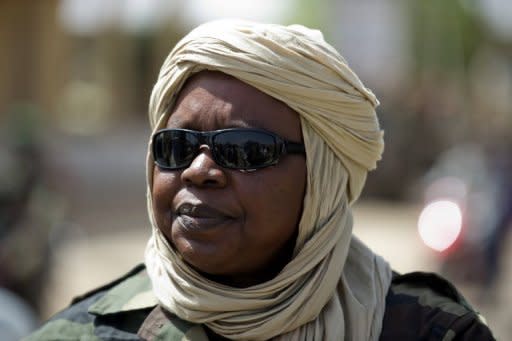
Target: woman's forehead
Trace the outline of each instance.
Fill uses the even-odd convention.
[[[213,130],[231,127],[254,127],[266,129],[279,134],[286,138],[298,141],[302,139],[299,115],[284,103],[266,94],[252,86],[233,77],[219,72],[205,71],[194,75],[187,81],[178,96],[174,107],[167,123],[167,127],[180,127],[198,130]]]

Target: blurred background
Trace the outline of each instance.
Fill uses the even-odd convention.
[[[0,320],[18,316],[10,331],[20,336],[68,304],[71,298],[119,276],[143,260],[143,250],[150,231],[145,202],[145,157],[149,131],[146,112],[150,93],[161,63],[179,38],[201,22],[222,17],[237,17],[286,24],[299,23],[322,30],[327,40],[337,48],[368,87],[380,98],[379,115],[386,139],[386,150],[377,170],[370,174],[364,195],[355,206],[355,233],[391,262],[396,271],[438,271],[454,282],[484,316],[499,338],[512,334],[511,246],[512,193],[512,2],[505,0],[412,1],[400,0],[285,0],[277,1],[191,0],[187,1],[141,0],[49,0],[43,1],[1,0],[0,9],[0,227]]]

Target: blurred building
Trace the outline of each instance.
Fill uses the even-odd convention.
[[[0,2],[0,113],[5,113],[12,103],[29,101],[37,103],[48,111],[52,111],[56,108],[66,76],[67,52],[67,42],[56,17],[59,1],[55,0],[42,1],[16,0],[5,0]]]
[[[117,16],[106,18],[100,14],[107,12],[112,3],[65,1],[52,0],[39,2],[7,0],[0,2],[0,97],[0,113],[8,112],[11,106],[21,102],[34,104],[46,118],[48,126],[56,126],[69,133],[83,135],[93,134],[105,128],[116,118],[144,117],[151,88],[158,71],[158,66],[165,55],[183,32],[181,20],[175,20],[169,15],[167,22],[157,27],[146,27],[133,24],[136,19],[127,19],[127,24],[122,24]]]

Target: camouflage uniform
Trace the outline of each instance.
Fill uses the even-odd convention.
[[[206,329],[199,325],[187,322],[167,312],[159,306],[151,290],[151,284],[142,264],[120,279],[73,300],[72,305],[55,316],[25,340],[184,340],[209,341]],[[492,334],[482,319],[466,302],[450,283],[433,274],[421,273],[417,272],[404,275],[395,275],[386,300],[386,309],[381,340],[493,340]]]

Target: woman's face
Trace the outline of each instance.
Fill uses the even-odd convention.
[[[277,165],[249,172],[223,168],[214,162],[208,147],[202,146],[199,153],[186,169],[169,171],[154,167],[152,195],[155,217],[159,228],[186,262],[209,278],[228,285],[244,287],[265,281],[275,276],[290,259],[294,246],[301,214],[306,181],[306,164],[304,155],[290,154],[282,156]],[[299,115],[283,103],[234,78],[218,72],[202,72],[189,79],[180,94],[167,124],[167,128],[183,128],[201,131],[209,131],[232,127],[260,128],[273,132],[289,141],[302,142]]]

